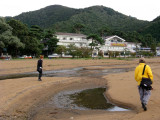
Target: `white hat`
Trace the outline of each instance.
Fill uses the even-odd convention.
[[[144,57],[142,57],[139,59],[139,63],[145,63],[145,61]]]

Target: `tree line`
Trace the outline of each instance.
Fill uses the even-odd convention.
[[[3,53],[8,53],[14,57],[17,57],[17,55],[32,55],[37,56],[41,54],[42,54],[43,50],[45,45],[48,45],[50,49],[48,50],[52,50],[56,47],[58,40],[57,38],[53,36],[53,34],[54,32],[50,30],[44,30],[39,27],[40,26],[34,25],[30,27],[29,27],[25,24],[24,24],[20,21],[13,19],[9,20],[11,21],[6,22],[4,18],[0,18],[0,55],[3,51]],[[47,40],[47,42],[43,43],[44,40]]]
[[[6,22],[4,18],[0,18],[0,55],[3,51],[3,53],[8,53],[14,57],[16,57],[19,55],[26,55],[39,56],[40,54],[44,54],[46,55],[51,54],[55,52],[61,54],[63,53],[61,52],[66,52],[71,55],[76,56],[79,51],[79,55],[80,57],[89,56],[87,55],[91,53],[90,52],[87,48],[83,48],[80,50],[73,45],[69,46],[70,49],[66,50],[67,49],[61,46],[57,46],[58,40],[55,35],[55,30],[53,29],[43,29],[41,28],[37,25],[33,25],[29,27],[25,24],[18,20],[12,19]],[[98,44],[104,44],[104,40],[102,38],[106,36],[116,35],[120,37],[121,37],[129,42],[142,43],[142,46],[146,47],[150,47],[154,50],[157,45],[159,45],[153,37],[149,34],[142,35],[135,31],[131,32],[115,31],[106,26],[103,27],[97,30],[99,32],[95,33],[91,33],[87,35],[87,39],[91,39],[92,41],[89,46],[90,46],[91,51],[92,50],[98,46]],[[76,33],[82,33],[84,28],[86,26],[80,23],[77,23],[73,25],[73,32]],[[87,54],[83,51],[88,51],[88,54]]]

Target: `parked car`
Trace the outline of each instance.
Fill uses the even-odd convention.
[[[0,55],[0,59],[8,60],[12,59],[11,55],[2,55],[1,57]]]
[[[18,58],[25,59],[32,59],[32,56],[23,55]]]
[[[72,58],[72,56],[70,55],[64,55],[63,58]]]
[[[160,52],[157,52],[156,55],[159,56],[160,56]]]
[[[48,55],[49,60],[50,59],[53,58],[57,58],[61,56],[55,53],[51,55]]]

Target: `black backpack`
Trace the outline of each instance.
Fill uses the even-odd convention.
[[[142,76],[142,80],[140,86],[144,89],[148,90],[152,90],[152,85],[151,87],[152,82],[150,78],[143,78]],[[146,65],[144,65],[144,67],[142,75],[144,75],[144,73]]]

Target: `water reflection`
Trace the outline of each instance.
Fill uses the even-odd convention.
[[[43,73],[43,77],[79,77],[83,76],[90,77],[100,77],[104,75],[106,75],[112,73],[117,73],[124,72],[132,70],[132,68],[118,68],[102,69],[99,70],[95,69],[84,69],[83,67],[79,67],[79,68],[68,69],[62,70],[58,70],[44,71]],[[38,72],[30,72],[26,73],[20,73],[16,74],[2,75],[0,76],[0,80],[11,79],[19,78],[28,77],[36,77],[38,76]],[[90,67],[94,67],[96,66],[92,66]],[[92,74],[93,73],[95,74]]]
[[[105,97],[103,93],[106,91],[106,88],[96,88],[92,89],[81,90],[73,91],[63,91],[54,96],[51,102],[52,103],[53,103],[59,108],[75,109],[84,110],[95,110],[97,109],[101,110],[114,111],[128,111],[128,109],[124,109],[114,105],[108,102]]]

